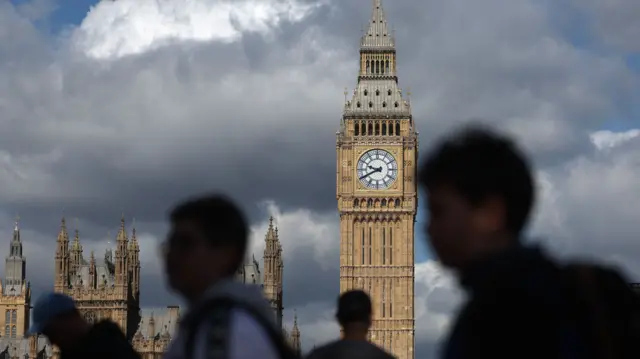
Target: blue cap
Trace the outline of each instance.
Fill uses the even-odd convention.
[[[65,314],[75,310],[76,308],[74,301],[71,297],[60,293],[46,293],[39,297],[33,308],[33,322],[26,335],[32,335],[40,333],[56,318],[63,314]]]

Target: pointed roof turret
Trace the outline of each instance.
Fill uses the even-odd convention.
[[[293,348],[297,354],[300,354],[301,350],[300,333],[297,322],[297,313],[294,308],[294,322],[293,327],[290,334],[291,338],[291,343]]]
[[[67,230],[65,217],[63,216],[61,220],[61,227],[58,236],[57,240],[60,241],[68,241],[68,234]]]
[[[381,0],[372,0],[373,4],[373,9],[367,32],[364,35],[361,40],[361,49],[387,49],[395,47],[395,43],[392,35],[389,30],[382,5]]]
[[[135,219],[133,219],[132,234],[131,239],[129,243],[129,249],[135,250],[139,250],[139,244],[137,240],[137,233],[135,225]]]
[[[116,239],[116,241],[120,242],[121,241],[127,241],[127,236],[126,232],[125,223],[124,212],[121,217],[120,229],[119,230]]]
[[[80,242],[79,234],[79,230],[77,229],[75,229],[75,233],[73,242],[72,243],[72,250],[78,251],[82,251],[82,246]]]
[[[12,241],[15,242],[20,242],[20,232],[19,225],[20,217],[18,216],[16,216],[13,234],[13,238]]]
[[[297,322],[297,312],[294,308],[294,322],[293,327],[291,333],[295,338],[296,334],[298,337],[300,334],[300,333]]]
[[[272,256],[277,255],[279,246],[278,231],[277,227],[274,224],[274,218],[272,215],[269,220],[269,224],[267,232],[265,238],[265,243],[264,256]]]
[[[269,224],[265,240],[267,241],[267,242],[271,240],[274,241],[278,239],[277,236],[277,227],[274,226],[274,219],[272,215],[269,220]]]

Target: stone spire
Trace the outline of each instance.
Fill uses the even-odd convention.
[[[128,245],[127,254],[127,259],[128,273],[131,277],[129,279],[131,283],[132,294],[135,298],[139,298],[140,286],[140,274],[141,266],[139,258],[139,251],[140,253],[139,244],[137,238],[137,234],[135,224],[135,218],[133,221],[132,235]]]
[[[55,260],[55,277],[54,290],[57,292],[64,292],[70,283],[70,268],[69,239],[67,230],[65,217],[62,216],[60,230],[57,237],[57,242]]]
[[[149,319],[148,324],[147,332],[148,338],[154,338],[156,334],[155,324],[154,313],[152,312]]]
[[[299,356],[301,352],[301,350],[300,331],[298,327],[297,320],[297,313],[294,309],[294,322],[293,327],[291,331],[291,343],[293,348],[296,352]]]
[[[9,253],[5,260],[4,282],[3,293],[6,295],[16,296],[25,294],[23,289],[26,282],[26,259],[23,255],[23,250],[20,233],[19,222],[19,217],[16,217]]]
[[[373,9],[368,29],[361,39],[360,54],[360,67],[357,86],[350,100],[347,95],[340,132],[344,134],[346,121],[350,119],[367,119],[371,120],[384,119],[411,119],[410,103],[403,99],[403,94],[398,85],[396,53],[394,37],[390,32],[380,0],[373,0]],[[401,136],[399,122],[379,124],[359,122],[359,125],[347,131],[353,131],[351,136],[373,136],[377,135],[390,136]]]
[[[127,236],[125,223],[124,214],[122,214],[120,224],[120,228],[116,237],[115,262],[115,284],[124,290],[128,284],[128,264],[127,266],[128,258],[127,248],[128,244],[128,236]]]
[[[76,221],[76,227],[75,232],[74,239],[71,245],[70,254],[70,277],[72,278],[78,274],[78,270],[83,263],[83,248],[80,242],[79,230],[77,227],[77,219]]]
[[[367,32],[364,35],[361,40],[361,49],[391,49],[395,48],[393,36],[389,31],[387,23],[382,5],[381,0],[373,0],[373,9]]]
[[[96,261],[94,251],[91,251],[90,255],[89,270],[89,288],[95,288],[96,286],[97,281],[96,274]]]
[[[282,252],[278,234],[278,230],[274,223],[273,215],[269,220],[269,224],[265,238],[263,286],[265,296],[268,300],[274,313],[278,326],[282,326],[283,303],[282,302]]]

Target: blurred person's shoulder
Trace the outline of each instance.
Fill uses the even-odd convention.
[[[363,341],[335,340],[335,341],[314,349],[307,357],[309,359],[333,359],[352,358],[357,359],[361,358],[382,359],[392,359],[396,358],[376,345],[369,342]]]

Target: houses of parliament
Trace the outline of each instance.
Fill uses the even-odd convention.
[[[140,308],[141,266],[139,256],[140,250],[135,227],[128,233],[123,217],[115,241],[115,248],[108,248],[102,257],[92,252],[86,257],[78,229],[73,232],[71,237],[63,218],[57,235],[53,277],[53,290],[73,297],[81,313],[87,321],[92,322],[107,319],[117,323],[144,359],[160,359],[171,340],[180,319],[180,309],[177,305],[164,308]],[[17,220],[12,235],[7,243],[9,251],[5,261],[4,277],[0,282],[0,359],[56,359],[60,355],[43,336],[25,336],[30,323],[30,312],[32,301],[32,291],[26,276],[27,259],[23,254],[23,244]],[[283,267],[282,249],[277,230],[272,217],[265,237],[264,264],[264,274],[254,256],[246,261],[236,272],[237,280],[250,284],[261,285],[279,323],[294,348],[299,351],[301,347],[300,336],[296,317],[292,330],[288,331],[282,326],[283,304]]]

